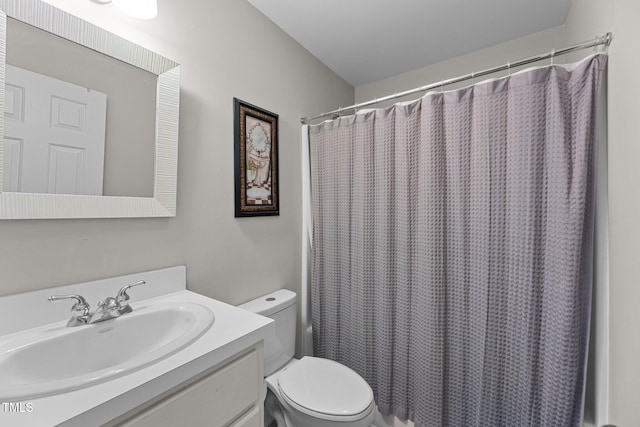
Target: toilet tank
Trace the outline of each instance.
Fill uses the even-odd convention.
[[[295,351],[296,323],[297,308],[296,297],[296,293],[286,289],[282,289],[263,296],[240,305],[238,307],[270,318],[275,321],[275,331],[267,335],[264,340],[265,377],[270,375],[284,366],[293,358]]]

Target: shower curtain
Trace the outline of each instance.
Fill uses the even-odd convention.
[[[590,314],[597,106],[607,57],[598,53],[576,64],[540,67],[454,91],[428,94],[416,101],[360,113],[309,127],[313,221],[312,312],[314,355],[336,360],[356,370],[372,387],[380,412],[412,420],[420,427],[450,426],[459,427],[578,426],[581,418]]]

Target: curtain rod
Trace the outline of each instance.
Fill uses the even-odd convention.
[[[606,35],[587,41],[560,49],[555,49],[547,53],[524,59],[461,76],[422,86],[406,91],[360,103],[328,112],[309,117],[301,117],[301,124],[307,124],[313,120],[329,116],[333,119],[340,117],[341,113],[347,110],[354,110],[382,102],[433,89],[487,75],[543,60],[551,58],[555,56],[564,54],[601,45],[609,46],[612,40],[612,33],[608,32]]]

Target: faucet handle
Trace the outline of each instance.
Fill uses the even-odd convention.
[[[85,324],[89,320],[90,306],[85,299],[81,296],[72,294],[73,295],[55,295],[49,296],[48,300],[51,302],[69,299],[73,299],[76,301],[71,308],[71,317],[68,322],[66,326],[76,326],[81,324]]]
[[[126,285],[121,288],[117,294],[116,299],[117,305],[118,303],[120,313],[123,314],[132,312],[132,310],[128,303],[128,301],[130,298],[127,292],[130,288],[136,286],[146,284],[147,281],[141,280],[136,282]]]

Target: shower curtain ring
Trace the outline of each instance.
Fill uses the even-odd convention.
[[[508,76],[511,76],[510,63],[509,61],[507,64],[507,68]]]
[[[550,65],[554,65],[555,49],[552,49],[550,55]]]

